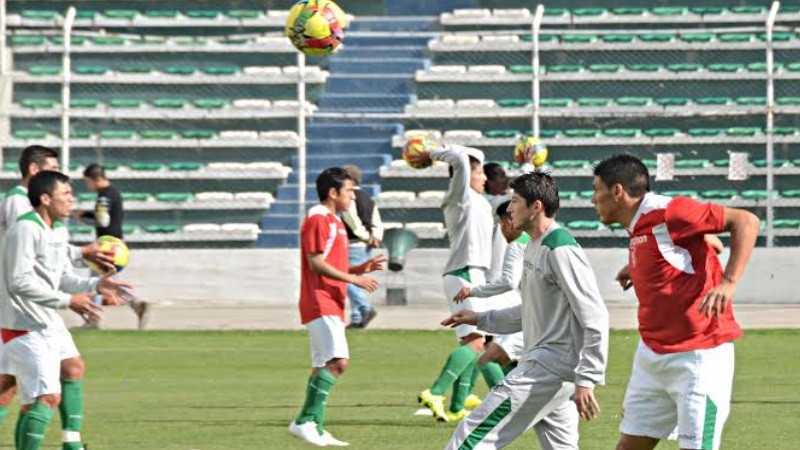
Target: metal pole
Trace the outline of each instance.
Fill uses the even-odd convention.
[[[767,231],[766,243],[767,247],[774,247],[774,230],[773,226],[774,218],[774,201],[773,197],[774,183],[774,146],[773,142],[774,122],[774,81],[773,28],[780,5],[778,1],[772,3],[766,24],[766,37],[767,89],[766,146],[766,157],[767,163],[766,186],[767,195],[766,206],[766,233]]]
[[[297,57],[298,74],[297,95],[299,103],[298,119],[297,123],[299,140],[298,151],[298,165],[297,169],[298,183],[298,211],[299,223],[301,223],[306,213],[305,205],[306,201],[306,137],[306,94],[305,71],[305,54],[298,52]]]
[[[539,115],[540,113],[540,71],[539,48],[539,34],[544,12],[544,6],[540,3],[536,8],[533,22],[531,28],[533,46],[532,53],[532,104],[533,108],[532,123],[532,130],[535,137],[539,137],[540,131]]]
[[[70,160],[70,104],[71,60],[70,56],[71,46],[71,32],[76,14],[75,7],[69,7],[66,13],[63,28],[63,34],[64,50],[62,58],[62,70],[63,78],[61,103],[62,105],[61,128],[61,145],[62,171],[69,174]]]

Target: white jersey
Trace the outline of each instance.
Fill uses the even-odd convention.
[[[21,185],[13,188],[7,192],[5,197],[0,205],[0,238],[5,235],[8,230],[15,222],[18,217],[33,210],[27,195],[27,188]]]
[[[442,149],[431,152],[431,159],[448,163],[454,172],[442,205],[450,246],[449,258],[444,270],[444,274],[469,267],[489,269],[491,265],[493,216],[488,200],[470,187],[471,169],[468,153],[469,149],[455,145],[448,145]]]
[[[515,240],[507,244],[501,267],[497,278],[489,283],[475,286],[471,288],[471,296],[483,298],[497,296],[507,293],[512,295],[505,296],[512,302],[506,302],[502,305],[488,304],[493,309],[500,309],[496,306],[507,307],[519,305],[521,302],[518,290],[523,273],[523,262],[525,249],[530,241],[530,236],[526,233],[524,233]]]
[[[505,252],[508,244],[505,239],[502,233],[499,218],[496,214],[496,210],[498,206],[506,201],[510,200],[510,196],[506,194],[502,195],[496,195],[484,194],[491,206],[494,223],[492,234],[492,255],[491,266],[487,274],[487,280],[491,282],[498,278],[501,274]]]

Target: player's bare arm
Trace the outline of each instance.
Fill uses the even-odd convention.
[[[453,314],[442,321],[440,325],[447,326],[453,328],[460,325],[477,325],[477,315],[475,312],[468,310],[463,310]]]
[[[721,240],[715,235],[705,235],[704,238],[705,240],[711,247],[715,252],[718,256],[724,250],[724,246]]]
[[[467,286],[465,286],[459,291],[453,299],[454,302],[459,303],[471,296],[471,288]]]
[[[374,292],[378,286],[378,281],[371,277],[360,275],[346,273],[335,268],[324,260],[324,253],[308,253],[307,258],[310,268],[315,272],[323,276],[336,280],[354,284],[370,292]]]
[[[387,262],[387,257],[384,253],[376,256],[369,259],[363,263],[355,266],[351,266],[349,269],[349,274],[359,274],[368,273],[384,269],[383,263]]]
[[[598,417],[601,411],[601,409],[594,396],[594,389],[590,387],[576,386],[575,392],[572,398],[573,401],[576,405],[581,418],[588,421],[592,420]]]
[[[704,314],[708,317],[718,317],[720,313],[724,312],[727,306],[731,302],[736,290],[736,285],[740,281],[755,244],[759,228],[759,219],[753,214],[742,209],[725,208],[724,230],[730,232],[731,236],[730,244],[731,252],[729,260],[723,273],[722,282],[710,290],[698,309],[699,314]]]
[[[619,283],[623,290],[627,290],[631,288],[633,284],[629,268],[627,264],[621,268],[617,275],[615,279]]]

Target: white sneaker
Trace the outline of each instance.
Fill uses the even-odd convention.
[[[324,439],[328,446],[341,446],[339,447],[349,446],[350,444],[346,442],[337,439],[330,434],[327,430],[323,430],[322,438]]]
[[[319,446],[325,446],[329,445],[325,438],[318,433],[316,423],[314,422],[306,422],[299,425],[293,421],[289,427],[289,432],[296,437],[306,442]]]

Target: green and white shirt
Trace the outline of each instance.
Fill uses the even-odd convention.
[[[27,189],[20,185],[13,188],[8,191],[0,206],[0,237],[4,236],[7,231],[15,222],[18,217],[33,210],[27,195]]]

